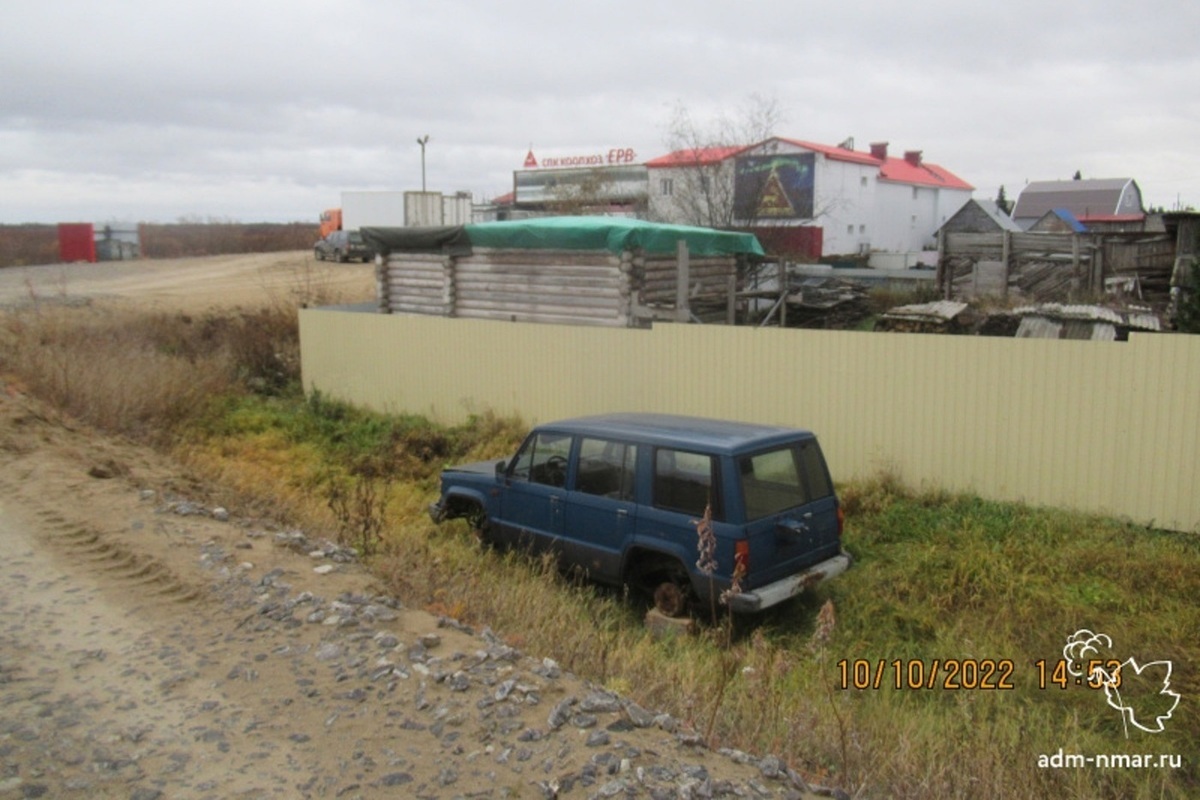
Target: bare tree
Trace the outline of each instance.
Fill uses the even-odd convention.
[[[734,190],[734,153],[741,149],[764,141],[774,136],[783,116],[777,100],[752,93],[732,116],[724,112],[706,123],[698,122],[686,106],[676,104],[664,138],[667,148],[675,157],[677,167],[664,172],[661,180],[670,182],[669,187],[659,187],[664,197],[665,216],[681,223],[719,228],[733,227],[736,222],[744,225],[748,222],[736,214]]]

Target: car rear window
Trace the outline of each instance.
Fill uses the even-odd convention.
[[[754,520],[805,504],[833,493],[819,448],[814,440],[806,440],[795,444],[742,457],[738,460],[739,474],[747,520]]]

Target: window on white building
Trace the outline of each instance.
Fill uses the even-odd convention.
[[[854,227],[852,224],[847,226],[847,234],[849,235],[853,235],[854,231]]]
[[[866,228],[865,224],[860,224],[859,227],[859,233],[861,234],[865,234]]]
[[[671,196],[673,193],[673,179],[660,179],[660,194],[664,196]]]
[[[913,186],[915,187],[912,187],[912,199],[914,200],[918,199],[918,187]]]
[[[868,185],[868,179],[865,175],[860,178],[860,186],[865,187],[869,186]]]

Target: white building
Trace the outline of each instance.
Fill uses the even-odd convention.
[[[902,158],[889,157],[886,143],[872,144],[869,152],[854,150],[852,139],[836,146],[778,137],[751,146],[710,148],[675,152],[649,162],[649,215],[652,220],[720,227],[745,227],[758,232],[767,250],[814,258],[842,255],[869,255],[878,266],[900,267],[916,265],[920,253],[936,246],[936,230],[970,199],[973,187],[944,168],[924,161],[920,151],[907,151]]]

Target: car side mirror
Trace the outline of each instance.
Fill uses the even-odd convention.
[[[507,466],[505,461],[501,460],[495,464],[495,474],[497,478],[503,477]]]

